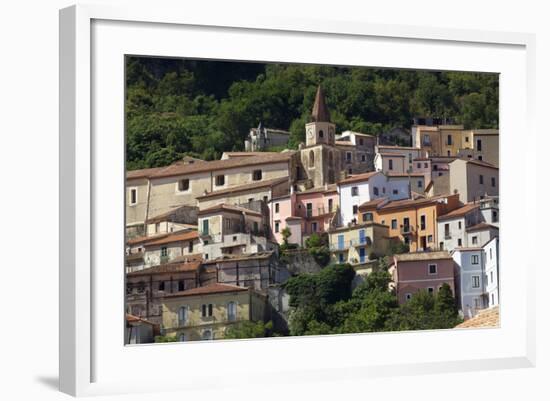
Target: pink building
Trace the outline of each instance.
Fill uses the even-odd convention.
[[[320,233],[328,231],[330,227],[334,225],[334,221],[338,208],[339,198],[336,185],[330,185],[322,188],[317,188],[299,192],[294,192],[289,195],[272,199],[269,204],[272,233],[277,242],[282,243],[283,240],[281,232],[286,226],[292,231],[288,242],[302,245],[303,238],[315,233]]]
[[[389,268],[397,293],[398,300],[400,304],[407,302],[415,293],[421,290],[425,290],[431,293],[435,294],[445,282],[449,285],[454,295],[455,292],[454,271],[454,264],[451,255],[445,251],[438,251],[436,252],[423,252],[394,255],[393,263]]]
[[[423,174],[425,178],[424,177],[426,186],[430,183],[431,179],[431,169],[432,171],[431,161],[429,158],[425,158],[421,157],[422,158],[417,158],[413,159],[412,170],[413,173],[418,174]]]

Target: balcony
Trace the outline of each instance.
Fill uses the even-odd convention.
[[[402,235],[409,235],[413,233],[413,229],[411,225],[402,225],[400,231]]]
[[[320,207],[315,207],[311,209],[298,209],[298,211],[296,215],[303,218],[311,218],[316,217],[323,216],[327,214],[332,213],[336,211],[336,207],[330,208],[323,206],[318,206]]]
[[[332,251],[344,251],[350,248],[354,248],[368,246],[372,246],[372,240],[368,237],[361,237],[359,238],[354,238],[343,242],[339,242],[334,244],[330,244],[329,249]]]

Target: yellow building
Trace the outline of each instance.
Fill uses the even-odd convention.
[[[247,321],[265,321],[266,311],[266,297],[251,289],[225,284],[215,283],[203,287],[199,287],[166,296],[162,304],[162,328],[165,336],[176,336],[179,341],[210,340],[223,339],[227,328],[240,322]]]
[[[390,243],[388,226],[372,222],[352,225],[335,229],[329,232],[329,240],[331,255],[334,263],[349,263],[353,265],[364,264],[369,261],[369,255],[373,253],[378,256],[383,255],[387,252]]]

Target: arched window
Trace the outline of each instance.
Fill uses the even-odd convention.
[[[236,320],[237,310],[237,306],[235,302],[232,301],[227,304],[227,317],[228,321],[234,321]]]
[[[315,162],[314,158],[315,160],[314,152],[312,149],[309,153],[309,168],[314,167]]]
[[[324,137],[324,133],[323,130],[320,130],[319,133],[319,138],[323,138]]]
[[[178,316],[179,326],[182,326],[186,324],[188,319],[188,308],[185,306],[180,307],[180,308],[178,312]]]

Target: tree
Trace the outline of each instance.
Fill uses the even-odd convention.
[[[327,243],[327,236],[321,236],[315,233],[305,240],[306,249],[307,249],[309,253],[321,267],[325,266],[329,263],[330,259],[330,252]]]
[[[224,337],[226,339],[236,339],[255,338],[268,337],[272,334],[273,326],[271,321],[265,323],[261,321],[256,322],[248,321],[243,321],[228,327],[225,332]]]
[[[154,337],[154,342],[157,343],[158,343],[177,342],[178,340],[176,336],[160,336],[160,335]]]

